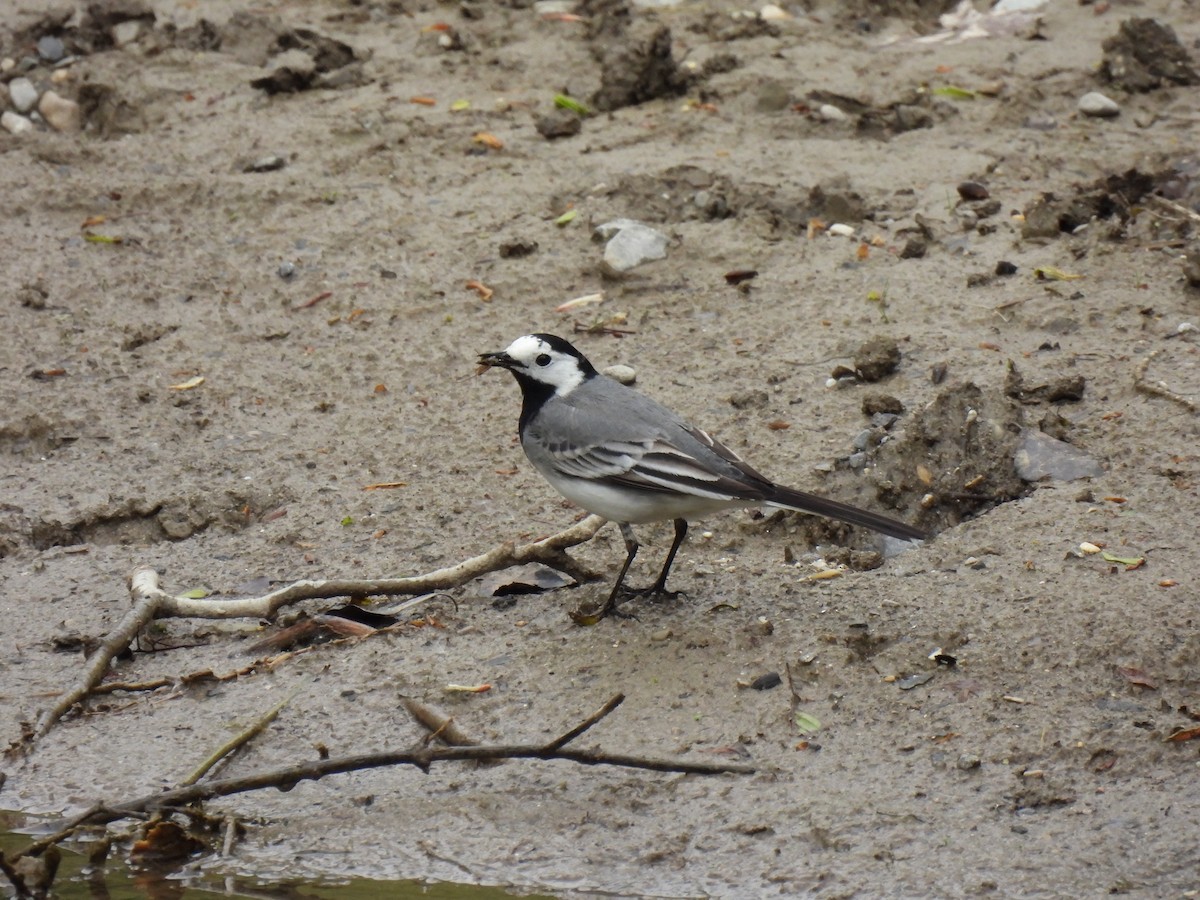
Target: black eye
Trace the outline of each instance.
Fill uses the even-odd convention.
[[[551,355],[543,353],[536,357],[535,362],[538,366],[544,367],[550,364],[552,360]]]

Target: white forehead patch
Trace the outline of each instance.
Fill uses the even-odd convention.
[[[527,364],[531,363],[538,354],[549,351],[548,345],[542,340],[532,335],[524,335],[513,341],[505,351],[508,355]]]
[[[505,351],[511,357],[523,365],[521,374],[534,380],[553,387],[556,396],[564,397],[584,382],[585,375],[575,357],[555,349],[545,341],[533,335],[525,335],[513,341]]]

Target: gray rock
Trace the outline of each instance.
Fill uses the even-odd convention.
[[[38,39],[37,44],[37,50],[38,54],[42,59],[52,63],[57,62],[63,58],[66,54],[65,48],[62,40],[57,37],[50,35],[46,35]]]
[[[1107,118],[1117,117],[1120,113],[1120,106],[1114,101],[1102,93],[1094,91],[1081,96],[1076,106],[1082,114],[1090,117]]]
[[[1046,479],[1053,481],[1069,481],[1102,475],[1104,470],[1098,461],[1073,446],[1036,430],[1024,429],[1020,434],[1014,457],[1014,462],[1018,476],[1026,482],[1034,482]]]
[[[639,222],[628,219],[616,219],[598,226],[594,229],[593,240],[606,241],[602,265],[602,269],[609,275],[620,276],[646,263],[666,258],[669,239],[665,234]]]
[[[39,93],[37,89],[29,79],[24,77],[16,77],[8,85],[11,102],[16,111],[23,114],[33,110],[38,103]]]

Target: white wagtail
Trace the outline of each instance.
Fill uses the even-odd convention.
[[[630,525],[673,519],[676,535],[658,579],[645,593],[666,593],[667,576],[687,530],[687,520],[721,509],[757,505],[786,508],[822,515],[906,540],[923,540],[927,534],[905,523],[842,503],[778,485],[754,470],[720,442],[650,398],[602,374],[568,341],[550,334],[529,334],[516,339],[503,351],[480,354],[481,366],[507,368],[515,377],[524,395],[518,434],[529,460],[559,493],[586,510],[618,523],[628,554],[600,616],[614,611],[622,584],[639,546]]]

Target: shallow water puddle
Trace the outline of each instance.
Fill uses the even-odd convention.
[[[110,900],[167,900],[197,900],[213,896],[259,898],[391,898],[395,900],[502,900],[515,897],[536,898],[543,896],[512,892],[500,887],[447,883],[429,883],[411,880],[378,880],[367,878],[322,881],[301,879],[283,881],[270,878],[255,878],[253,874],[223,875],[198,869],[203,863],[186,865],[170,873],[138,871],[133,869],[115,851],[101,869],[94,870],[89,867],[86,855],[72,850],[69,845],[63,848],[62,861],[50,896],[58,900],[84,900],[89,897]],[[31,843],[31,834],[12,831],[0,832],[0,851],[11,853]],[[11,885],[4,883],[0,888],[4,896],[11,896]],[[11,819],[12,814],[0,811],[0,817]]]

